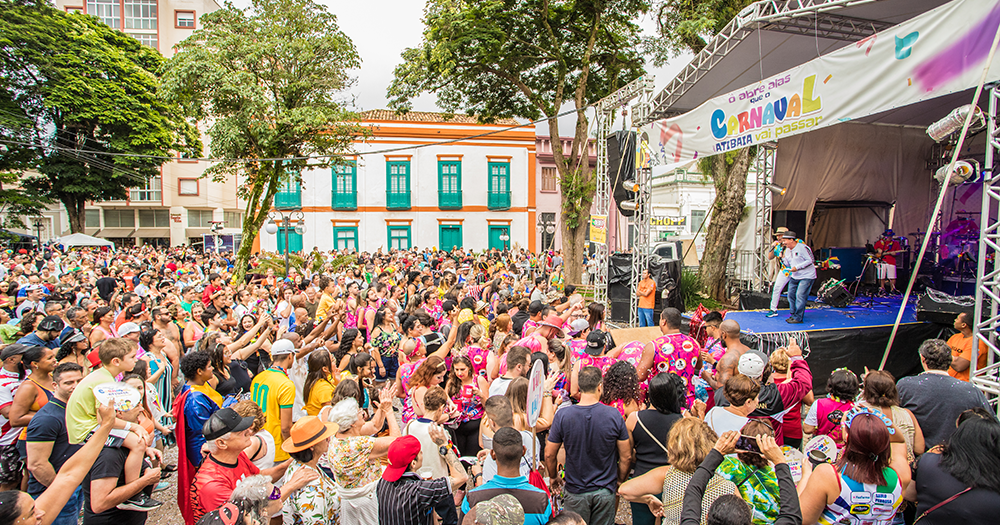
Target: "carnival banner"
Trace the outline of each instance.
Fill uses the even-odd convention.
[[[660,165],[670,169],[695,159],[814,130],[975,87],[979,80],[1000,20],[1000,4],[994,0],[956,0],[910,20],[755,84],[712,99],[683,115],[654,122],[642,130]],[[994,60],[987,81],[1000,80],[1000,60]]]

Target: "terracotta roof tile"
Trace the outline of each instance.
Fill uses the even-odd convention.
[[[416,122],[433,122],[448,123],[471,124],[479,124],[477,117],[460,114],[449,115],[445,113],[411,111],[403,114],[397,113],[393,110],[379,109],[381,110],[369,110],[361,113],[361,121],[370,120],[395,121]],[[499,119],[494,122],[495,125],[502,125],[513,126],[521,123],[513,119]]]

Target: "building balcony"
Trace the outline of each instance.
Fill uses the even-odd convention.
[[[439,208],[444,209],[460,209],[463,205],[461,192],[451,192],[439,191]]]
[[[410,193],[395,193],[386,191],[386,205],[387,209],[401,210],[410,209]]]
[[[343,193],[334,191],[332,194],[331,207],[335,210],[353,210],[357,209],[357,192]]]
[[[296,209],[301,208],[301,192],[283,192],[275,193],[274,202],[274,207],[278,209]]]
[[[488,208],[491,210],[505,210],[510,208],[511,196],[511,192],[500,192],[490,191],[488,195]]]

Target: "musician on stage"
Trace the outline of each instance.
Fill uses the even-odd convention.
[[[877,266],[877,273],[880,288],[886,289],[887,293],[899,293],[896,288],[896,259],[895,255],[903,251],[901,245],[894,237],[894,233],[892,229],[886,229],[874,245],[878,261]],[[885,287],[887,280],[890,286],[887,290]]]
[[[781,239],[782,234],[789,229],[785,227],[780,227],[775,230],[774,237],[774,241],[767,252],[767,256],[768,260],[777,259],[777,270],[773,284],[771,297],[770,308],[765,317],[776,317],[780,298],[789,279],[789,273],[785,271],[786,267],[782,264],[782,254],[785,248],[782,244]]]
[[[787,294],[790,305],[790,317],[785,320],[789,323],[796,324],[802,324],[808,295],[817,276],[814,257],[810,248],[803,242],[797,241],[795,232],[787,231],[782,234],[781,242],[785,249],[782,256],[782,263],[789,275],[788,290]]]

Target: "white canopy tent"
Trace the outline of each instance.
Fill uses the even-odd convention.
[[[61,245],[66,248],[81,247],[106,247],[114,248],[114,243],[105,239],[102,239],[81,233],[73,233],[53,240],[55,244]]]

